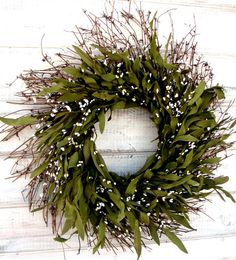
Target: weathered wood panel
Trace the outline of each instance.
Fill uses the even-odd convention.
[[[6,179],[9,177],[9,173],[14,162],[13,160],[4,161],[0,159],[0,169],[5,169],[1,171],[0,180],[0,190],[2,195],[0,197],[0,208],[7,208],[24,206],[25,208],[27,205],[27,201],[26,197],[27,191],[21,193],[25,188],[29,180],[28,178],[22,178],[17,180],[13,182],[13,179]],[[131,173],[139,169],[142,165],[142,163],[149,154],[144,152],[137,153],[121,152],[114,154],[103,154],[104,159],[107,163],[108,168],[121,174],[124,174],[130,171]],[[236,155],[234,155],[222,162],[222,166],[217,170],[216,175],[226,175],[230,178],[229,182],[224,185],[225,189],[230,190],[228,191],[236,192],[235,177],[235,165]],[[233,203],[232,207],[236,206]]]
[[[61,250],[61,243],[54,243],[50,227],[46,228],[42,221],[40,213],[28,214],[27,208],[20,208],[8,209],[0,208],[0,213],[3,218],[0,224],[1,236],[0,234],[1,247],[4,252],[8,254],[16,252],[23,253],[34,251],[44,251]],[[197,232],[188,233],[182,237],[186,242],[193,239],[215,238],[225,236],[231,236],[235,235],[236,227],[236,207],[232,208],[232,204],[227,202],[227,203],[222,202],[218,197],[212,195],[211,199],[213,203],[206,203],[203,208],[204,212],[210,215],[211,218],[205,215],[194,215],[191,222],[192,226],[197,229]],[[70,250],[76,250],[78,247],[78,240],[75,238],[68,243]],[[82,244],[82,250],[86,250],[86,244]],[[161,240],[165,243],[165,237]],[[23,232],[25,236],[21,236]],[[217,202],[218,207],[215,206]]]
[[[82,24],[86,25],[87,21],[82,13],[82,9],[89,9],[89,11],[101,14],[104,9],[104,0],[100,0],[95,2],[91,0],[87,1],[70,1],[69,5],[62,1],[33,1],[28,0],[20,1],[20,5],[18,1],[10,1],[10,5],[7,0],[1,1],[0,12],[1,18],[7,26],[0,26],[0,33],[5,36],[0,38],[0,47],[39,47],[42,36],[46,34],[44,41],[43,46],[48,47],[53,47],[70,46],[75,40],[73,34],[64,31],[66,30],[70,31],[75,29],[74,25],[78,24]],[[189,28],[186,24],[193,24],[194,20],[193,16],[195,15],[200,48],[206,49],[210,49],[212,53],[220,54],[227,53],[231,56],[235,54],[235,38],[232,33],[230,25],[235,24],[236,18],[236,8],[235,4],[219,3],[215,4],[208,1],[189,1],[184,1],[184,3],[177,1],[142,1],[142,8],[148,10],[157,10],[160,15],[166,11],[174,9],[171,13],[173,17],[176,38],[181,37],[188,32]],[[171,23],[168,15],[163,15],[160,19],[160,31],[158,35],[167,37],[167,33],[171,31]],[[129,5],[128,1],[117,1],[116,9],[123,8],[127,9]],[[134,1],[133,8],[140,6],[138,1]],[[11,22],[13,16],[17,23]],[[66,19],[59,19],[62,17],[66,17]],[[57,6],[54,12],[51,11]],[[220,34],[220,38],[215,36]],[[46,2],[47,8],[44,7]]]
[[[0,0],[0,55],[1,59],[0,96],[0,116],[5,115],[18,107],[4,102],[8,100],[18,100],[13,94],[25,86],[19,81],[12,87],[8,87],[6,83],[11,83],[22,70],[33,68],[43,68],[47,66],[41,60],[41,40],[44,33],[43,47],[45,52],[51,55],[62,50],[76,42],[72,33],[68,32],[75,29],[75,25],[88,25],[81,9],[86,9],[99,15],[104,9],[104,5],[109,6],[108,1],[102,0],[95,1],[91,0],[83,1],[71,0],[67,1],[61,0]],[[214,82],[226,85],[227,95],[227,101],[222,105],[226,106],[230,99],[236,98],[236,79],[235,75],[236,53],[236,40],[234,36],[233,29],[236,22],[236,5],[235,0],[169,0],[146,0],[138,1],[134,0],[132,5],[134,9],[141,4],[144,9],[153,11],[157,10],[160,15],[168,10],[172,9],[171,14],[174,24],[174,35],[176,39],[181,39],[188,31],[191,25],[196,21],[199,46],[199,51],[212,66],[215,74]],[[92,256],[84,245],[81,255],[76,254],[76,240],[72,241],[70,248],[65,246],[65,257],[61,245],[56,243],[52,240],[51,229],[46,227],[40,213],[34,214],[29,213],[26,202],[21,194],[28,180],[23,178],[15,182],[7,179],[14,160],[3,161],[3,156],[33,132],[26,130],[21,141],[16,138],[10,143],[0,143],[0,257],[7,260],[16,259],[40,259],[44,258],[49,260],[58,259],[97,259],[98,255]],[[187,234],[184,238],[191,255],[184,255],[171,244],[167,243],[159,247],[149,245],[154,249],[151,253],[145,251],[141,259],[194,259],[213,260],[236,259],[234,247],[236,240],[236,206],[229,202],[224,203],[216,195],[212,195],[213,204],[204,204],[204,211],[214,219],[214,221],[204,215],[192,217],[192,224],[199,231]],[[150,142],[156,135],[155,129],[144,114],[125,113],[114,115],[111,125],[107,124],[104,135],[105,140],[98,139],[97,144],[104,156],[109,168],[119,172],[136,171],[143,163],[148,155],[155,150],[155,144]],[[230,182],[224,186],[235,194],[236,180],[234,171],[235,159],[235,146],[230,152],[232,156],[223,162],[222,167],[217,171],[218,175],[224,174],[230,176]],[[171,23],[168,15],[163,15],[160,19],[159,37],[164,43],[171,29]],[[135,259],[135,255],[128,252],[124,253],[120,252],[117,256],[106,252],[101,252],[100,259]],[[130,2],[125,0],[116,0],[116,8],[128,9]],[[230,110],[232,114],[236,116],[236,106],[234,105]]]
[[[200,240],[186,241],[185,244],[191,254],[190,255],[186,255],[180,252],[179,250],[168,243],[164,244],[160,247],[153,245],[148,246],[153,250],[144,250],[140,260],[153,259],[173,260],[171,259],[180,260],[236,260],[236,254],[234,249],[235,243],[235,237],[221,237],[223,238],[202,239]],[[56,259],[59,260],[74,260],[79,259],[94,260],[98,259],[108,260],[112,259],[116,260],[120,259],[127,260],[131,260],[136,259],[135,254],[130,251],[124,252],[120,250],[117,255],[103,251],[102,251],[100,255],[92,255],[91,251],[84,250],[78,255],[76,251],[69,249],[67,249],[64,253],[62,248],[55,250],[50,250],[39,253],[35,251],[29,252],[17,252],[9,253],[5,255],[0,254],[3,259],[10,260],[32,260],[30,259],[39,260],[43,259],[52,260]]]

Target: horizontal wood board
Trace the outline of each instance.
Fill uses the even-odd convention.
[[[75,30],[75,25],[82,25],[86,27],[88,24],[83,14],[82,9],[99,14],[109,5],[108,1],[100,0],[79,1],[75,0],[0,0],[0,55],[1,59],[0,96],[0,116],[5,115],[21,107],[5,102],[10,101],[20,101],[14,94],[24,88],[24,84],[18,80],[12,87],[7,86],[24,70],[46,68],[47,64],[42,62],[41,40],[44,35],[42,43],[43,51],[52,56],[58,52],[62,52],[76,42],[74,35],[70,32]],[[133,1],[131,8],[134,9],[141,4],[142,8],[153,11],[157,10],[160,15],[169,10],[174,24],[174,35],[176,39],[181,39],[196,22],[197,29],[198,52],[209,62],[214,69],[214,82],[225,86],[227,96],[223,106],[227,106],[230,100],[236,99],[236,79],[235,75],[236,55],[236,39],[234,35],[234,27],[236,23],[236,4],[234,0],[162,0]],[[21,192],[29,180],[23,178],[15,182],[7,178],[15,160],[3,160],[7,153],[19,145],[21,141],[31,135],[32,131],[28,129],[23,135],[21,140],[15,139],[8,143],[0,143],[0,257],[7,260],[18,259],[65,259],[62,246],[53,241],[50,227],[46,227],[40,213],[30,214],[27,207],[27,202]],[[183,238],[191,254],[185,256],[169,243],[164,243],[160,248],[151,244],[152,252],[145,252],[141,259],[173,259],[202,259],[211,260],[236,259],[234,247],[236,240],[236,206],[230,202],[223,203],[215,193],[212,197],[213,204],[205,203],[204,212],[211,216],[213,220],[204,215],[192,216],[192,224],[199,230],[188,234]],[[103,155],[110,169],[124,173],[128,171],[135,171],[141,167],[148,155],[155,151],[156,144],[150,142],[156,134],[156,130],[153,126],[145,113],[137,113],[133,112],[114,115],[111,125],[107,124],[104,135],[99,137],[97,144]],[[235,145],[229,153],[233,155],[222,162],[222,166],[217,170],[216,175],[228,175],[231,181],[224,186],[234,194],[236,193],[235,160]],[[93,256],[84,243],[81,255],[77,255],[77,242],[72,240],[70,247],[64,247],[66,259],[97,259],[98,255]],[[161,42],[165,43],[171,29],[171,17],[167,14],[160,17],[159,35]],[[136,259],[134,254],[120,251],[118,255],[102,251],[99,259]],[[116,0],[116,9],[129,9],[129,1]],[[235,103],[230,111],[235,117],[236,113]]]

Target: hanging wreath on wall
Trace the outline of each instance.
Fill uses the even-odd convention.
[[[46,220],[51,213],[53,230],[57,235],[55,240],[63,242],[75,235],[84,240],[86,236],[95,253],[100,248],[116,249],[117,242],[122,248],[134,247],[139,257],[146,240],[150,238],[160,245],[160,238],[163,234],[183,251],[188,252],[177,235],[194,229],[189,224],[189,213],[199,213],[201,203],[214,191],[235,201],[232,196],[221,185],[229,180],[226,176],[215,176],[214,171],[226,156],[218,157],[219,153],[233,145],[224,141],[233,131],[234,121],[225,111],[216,113],[224,96],[223,88],[218,85],[212,86],[212,71],[208,64],[196,55],[195,32],[193,28],[184,39],[177,44],[170,35],[164,49],[158,41],[158,18],[139,9],[135,15],[124,11],[117,13],[105,14],[100,17],[86,13],[91,23],[91,29],[78,28],[76,35],[78,44],[69,55],[57,54],[61,61],[57,66],[44,54],[44,60],[50,64],[50,69],[38,71],[33,70],[19,77],[26,83],[26,90],[20,93],[25,99],[24,104],[33,104],[28,114],[14,119],[6,117],[0,118],[8,126],[1,132],[7,132],[4,141],[16,136],[25,128],[31,126],[35,127],[35,134],[16,150],[11,153],[10,157],[17,157],[19,161],[32,155],[32,159],[24,169],[13,171],[14,176],[30,175],[30,181],[27,186],[29,203],[31,211],[42,210]],[[108,170],[104,161],[95,144],[96,136],[95,124],[99,123],[99,128],[102,134],[106,124],[105,114],[109,113],[111,120],[113,110],[126,109],[131,107],[141,107],[149,111],[157,130],[158,142],[155,153],[148,158],[142,168],[135,173],[122,176]]]

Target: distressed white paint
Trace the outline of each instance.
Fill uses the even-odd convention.
[[[82,13],[82,8],[98,14],[104,10],[104,0],[88,0],[84,1],[72,0],[0,0],[0,70],[0,115],[5,115],[19,107],[4,103],[10,100],[19,100],[13,94],[25,87],[19,80],[10,88],[6,83],[11,83],[20,72],[32,68],[45,68],[46,64],[42,62],[40,43],[44,33],[43,50],[51,55],[76,42],[73,34],[68,31],[74,30],[76,24],[86,26],[87,22]],[[225,85],[227,92],[227,101],[222,105],[226,106],[230,99],[236,98],[236,79],[235,75],[236,55],[236,39],[233,32],[236,21],[236,4],[234,0],[142,0],[141,4],[144,9],[153,11],[158,10],[159,15],[172,8],[171,15],[174,22],[174,35],[179,40],[189,29],[189,24],[194,24],[194,15],[197,26],[199,53],[204,54],[205,59],[213,66],[215,74],[215,82]],[[19,145],[21,141],[32,133],[28,128],[23,135],[21,140],[15,139],[10,143],[0,143],[0,257],[7,260],[18,259],[45,259],[49,260],[64,259],[63,248],[52,240],[51,229],[45,226],[40,213],[30,214],[27,207],[27,203],[21,193],[28,181],[23,178],[15,182],[7,178],[15,160],[3,160],[4,154]],[[198,231],[184,235],[185,242],[190,254],[184,255],[170,243],[163,243],[161,247],[150,244],[153,251],[149,252],[145,251],[141,259],[194,259],[211,260],[236,259],[236,253],[234,249],[236,240],[236,206],[230,202],[223,203],[216,195],[212,195],[213,204],[208,203],[204,205],[204,211],[214,219],[214,221],[204,215],[192,216],[192,224]],[[146,156],[155,150],[155,144],[149,141],[144,146],[144,138],[151,140],[157,133],[143,113],[135,114],[126,112],[122,114],[114,114],[111,126],[106,125],[103,142],[98,139],[97,144],[109,166],[122,172],[134,171],[143,163]],[[222,162],[221,168],[216,171],[218,175],[224,174],[230,176],[230,181],[224,187],[236,194],[235,159],[235,146],[230,152],[233,156]],[[93,256],[84,245],[80,256],[76,254],[76,240],[72,240],[70,249],[65,246],[66,259],[97,259],[98,255]],[[159,37],[164,43],[171,28],[169,15],[163,15],[160,19]],[[128,260],[135,259],[135,255],[130,252],[121,252],[117,255],[103,251],[99,259],[121,259]],[[130,2],[123,0],[117,0],[116,8],[123,8],[127,10]],[[236,116],[236,104],[229,110]],[[135,1],[138,7],[141,1]],[[142,127],[138,131],[137,126]]]
[[[105,158],[105,161],[109,170],[122,175],[132,174],[138,171],[144,164],[147,158],[156,151],[158,142],[158,133],[155,125],[150,118],[150,114],[147,110],[140,108],[129,108],[131,109],[117,110],[112,113],[112,117],[110,121],[108,121],[109,113],[106,114],[106,123],[104,131],[102,135],[95,124],[97,136],[96,143],[97,148]],[[135,142],[133,141],[135,136]]]

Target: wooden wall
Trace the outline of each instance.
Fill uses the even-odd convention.
[[[24,87],[23,83],[18,81],[11,87],[8,86],[20,72],[32,68],[41,68],[45,66],[41,60],[41,39],[44,34],[43,46],[44,52],[51,54],[58,52],[76,42],[72,32],[76,25],[86,25],[87,21],[81,10],[86,9],[99,15],[108,3],[103,0],[32,0],[0,0],[0,116],[5,115],[17,108],[5,101],[18,100],[13,94]],[[25,199],[21,192],[28,180],[23,179],[13,182],[7,178],[14,160],[4,160],[6,153],[19,144],[20,140],[16,139],[9,143],[0,143],[0,257],[7,260],[18,259],[38,259],[57,260],[66,259],[70,260],[79,259],[120,259],[129,260],[137,258],[132,252],[121,252],[117,255],[105,251],[98,255],[93,256],[90,250],[84,246],[81,254],[77,255],[75,240],[63,248],[60,244],[53,241],[50,227],[46,227],[40,213],[34,214],[29,213]],[[215,75],[215,83],[223,84],[227,92],[227,98],[224,105],[236,97],[236,39],[235,35],[236,15],[236,0],[142,0],[133,2],[144,9],[153,11],[157,10],[160,15],[171,8],[171,15],[174,22],[175,37],[180,38],[188,32],[190,24],[196,23],[198,35],[198,50],[213,67]],[[212,195],[211,199],[213,203],[208,203],[203,206],[207,215],[193,216],[191,224],[199,230],[184,236],[185,243],[189,251],[189,255],[184,255],[173,245],[169,243],[163,243],[161,247],[150,244],[151,252],[145,250],[141,259],[160,259],[164,260],[181,259],[198,259],[211,260],[236,259],[236,205],[228,201],[224,203],[216,195]],[[97,144],[102,151],[105,159],[110,169],[115,169],[121,173],[128,171],[134,171],[141,166],[147,155],[155,149],[149,142],[155,134],[155,130],[144,111],[130,110],[125,112],[115,114],[111,123],[106,128],[104,135],[99,137]],[[236,156],[234,147],[229,153],[233,155],[225,161],[217,173],[230,176],[230,182],[224,186],[236,196],[236,176],[234,172]],[[171,29],[169,14],[161,16],[160,37],[165,40]],[[116,8],[128,8],[128,1],[116,0]],[[236,104],[231,109],[232,114],[236,115]]]

